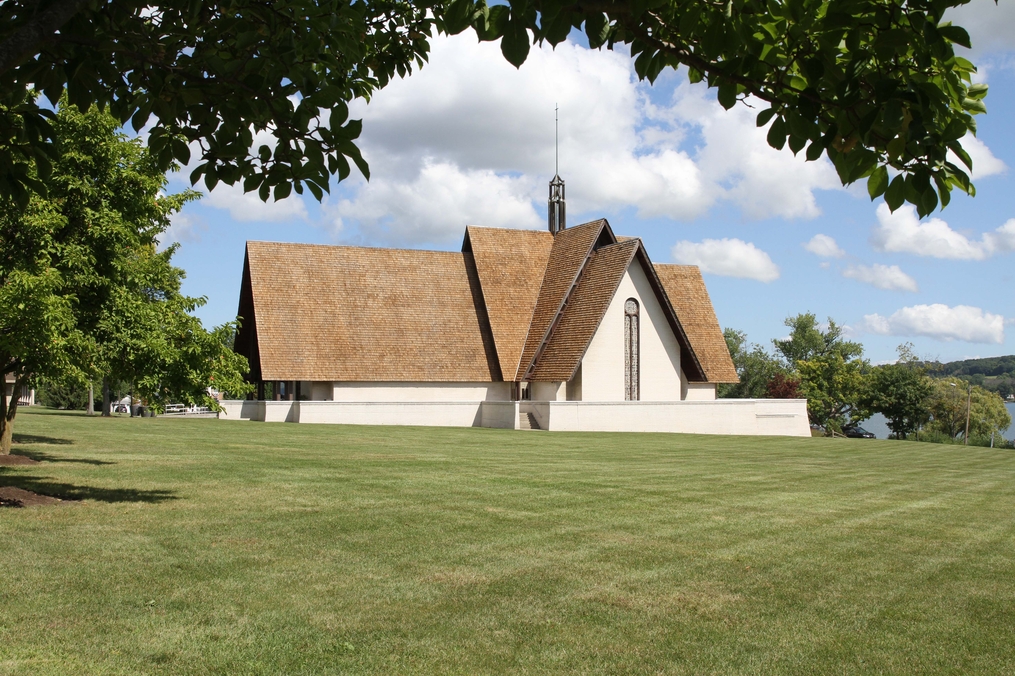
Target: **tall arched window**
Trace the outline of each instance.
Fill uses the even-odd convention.
[[[636,401],[640,399],[640,357],[639,340],[640,336],[639,305],[637,300],[630,298],[625,303],[625,318],[624,322],[625,336],[625,400]]]

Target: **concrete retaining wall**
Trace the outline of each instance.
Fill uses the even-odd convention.
[[[805,400],[783,400],[719,399],[711,401],[649,402],[540,402],[534,412],[542,428],[554,431],[621,431],[693,433],[698,434],[809,436],[810,432]],[[540,418],[546,416],[545,426]]]
[[[710,401],[651,402],[485,401],[428,402],[249,401],[223,401],[220,419],[333,424],[401,425],[480,427],[517,429],[519,413],[532,413],[541,429],[555,431],[663,432],[708,434],[810,436],[805,400],[747,399],[721,399]]]
[[[331,401],[239,401],[222,401],[220,419],[328,424],[400,425],[474,427],[488,427],[513,429],[517,427],[517,402],[506,401],[412,402],[353,402]]]

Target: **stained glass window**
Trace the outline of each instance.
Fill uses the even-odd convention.
[[[640,341],[639,306],[638,301],[632,298],[625,301],[625,400],[636,401],[640,399],[640,352],[639,345]]]

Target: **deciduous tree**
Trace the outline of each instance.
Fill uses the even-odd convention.
[[[929,427],[954,439],[965,433],[968,405],[969,431],[970,436],[988,436],[992,433],[999,435],[1011,425],[1011,419],[1000,396],[977,386],[971,386],[964,381],[953,378],[931,380],[932,393],[930,399],[930,410],[932,417]]]
[[[923,369],[912,354],[912,345],[906,344],[899,347],[900,358],[896,363],[879,366],[872,369],[860,398],[861,406],[872,412],[884,414],[888,427],[897,438],[904,439],[929,420],[930,414],[930,398],[933,388]]]
[[[350,174],[350,162],[368,173],[355,142],[361,123],[348,119],[348,101],[369,95],[396,75],[403,75],[425,60],[441,3],[392,0],[226,0],[218,2],[108,0],[8,0],[0,4],[0,192],[26,205],[30,190],[43,194],[50,165],[57,158],[51,112],[36,103],[33,88],[43,93],[53,105],[66,93],[71,103],[86,111],[92,104],[108,108],[119,123],[139,129],[152,122],[149,140],[155,162],[164,172],[175,162],[187,164],[195,147],[201,159],[190,178],[204,181],[209,190],[221,181],[279,199],[307,187],[319,200],[334,173],[341,179]],[[252,147],[257,131],[269,134],[273,142]]]
[[[723,334],[739,378],[739,383],[731,384],[720,384],[718,396],[725,398],[764,398],[769,396],[768,385],[775,376],[785,372],[785,368],[778,360],[763,349],[760,345],[749,343],[745,333],[734,329],[726,328]]]
[[[157,253],[157,238],[170,224],[169,218],[193,193],[162,195],[166,177],[145,146],[117,132],[117,120],[95,108],[84,114],[67,104],[54,116],[53,125],[59,154],[53,165],[46,197],[32,192],[24,209],[9,198],[0,200],[0,371],[14,373],[19,387],[35,376],[64,381],[127,374],[141,381],[156,403],[168,396],[193,397],[210,383],[212,374],[234,383],[243,361],[222,344],[229,327],[209,334],[190,313],[202,301],[179,294],[182,271],[169,264],[173,249]],[[0,419],[0,452],[8,453],[18,402],[2,400],[4,414]],[[125,362],[116,360],[126,353],[133,356]]]
[[[808,399],[808,411],[811,423],[839,432],[848,421],[857,422],[869,416],[869,412],[860,405],[868,364],[862,357],[864,348],[860,343],[845,340],[841,328],[830,317],[826,328],[820,327],[814,314],[804,313],[785,319],[785,325],[791,329],[788,339],[772,341],[777,349],[800,377],[800,393]]]

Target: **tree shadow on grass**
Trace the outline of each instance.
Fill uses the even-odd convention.
[[[117,463],[111,461],[107,461],[95,459],[79,458],[72,458],[53,455],[38,451],[23,449],[17,449],[16,455],[23,456],[39,462],[68,463],[76,463],[94,465],[112,465]]]
[[[174,492],[166,490],[148,490],[124,488],[106,488],[68,484],[49,481],[45,478],[28,475],[5,475],[0,472],[0,485],[16,487],[38,494],[73,501],[90,500],[113,503],[118,502],[132,502],[159,503],[179,499]]]
[[[71,445],[74,443],[72,440],[47,436],[17,433],[13,433],[13,444],[37,444],[60,445]]]

